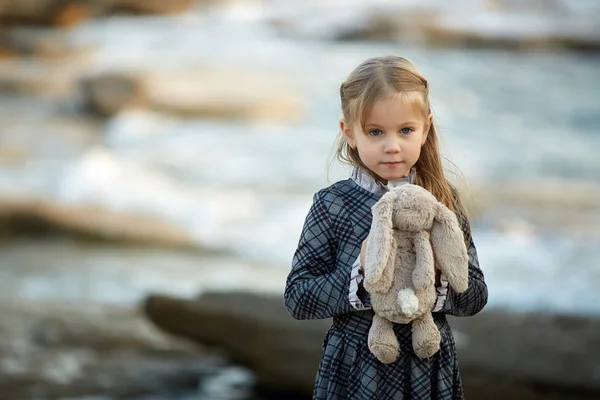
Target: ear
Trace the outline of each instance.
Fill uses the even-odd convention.
[[[463,233],[459,225],[455,214],[441,203],[436,203],[436,213],[431,232],[431,243],[434,251],[436,263],[452,288],[459,293],[464,292],[468,286],[468,256]]]
[[[432,114],[429,114],[426,119],[423,132],[423,136],[421,145],[422,147],[425,143],[427,139],[433,122],[433,118]]]
[[[430,234],[423,230],[424,231],[417,232],[414,237],[415,261],[415,267],[412,274],[412,279],[415,289],[420,290],[425,290],[429,287],[433,287],[435,283],[434,257],[430,240]]]
[[[393,210],[397,196],[394,192],[388,192],[372,207],[373,219],[368,239],[365,257],[364,273],[365,273],[364,287],[368,292],[387,293],[391,288],[393,277],[394,264],[396,253],[396,249],[393,245],[393,237],[392,220]]]
[[[352,148],[356,148],[356,143],[355,139],[354,134],[349,124],[343,119],[341,120],[340,121],[340,129],[345,137],[345,138],[348,143]]]

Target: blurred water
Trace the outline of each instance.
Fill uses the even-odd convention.
[[[347,177],[348,169],[334,164],[328,181],[327,163],[340,115],[337,93],[341,82],[355,65],[367,57],[389,53],[400,54],[415,62],[431,83],[432,101],[446,152],[470,181],[489,188],[515,181],[531,182],[579,180],[600,185],[600,101],[599,56],[588,55],[433,49],[386,44],[342,43],[284,37],[265,22],[265,15],[255,10],[255,14],[232,12],[164,18],[129,19],[119,18],[91,22],[71,32],[74,41],[99,44],[92,67],[97,70],[139,68],[143,70],[218,67],[257,71],[286,79],[302,93],[307,109],[306,119],[296,124],[255,123],[189,120],[183,121],[141,111],[123,113],[107,122],[106,145],[73,157],[42,159],[22,169],[0,171],[0,189],[37,194],[68,204],[95,204],[123,211],[134,211],[157,215],[187,229],[205,247],[229,251],[253,264],[263,262],[287,270],[313,193],[333,181]],[[600,309],[595,283],[600,276],[600,251],[596,243],[576,243],[555,232],[544,236],[523,237],[498,232],[481,222],[473,228],[482,266],[488,277],[491,305],[519,309],[545,309],[597,313]],[[19,282],[20,296],[80,296],[74,290],[92,275],[95,286],[86,288],[85,295],[128,301],[143,289],[127,292],[129,285],[147,290],[162,289],[161,278],[184,282],[185,293],[199,288],[187,279],[190,269],[177,278],[164,264],[153,270],[156,275],[139,274],[125,259],[94,268],[95,256],[87,259],[90,270],[79,276],[75,267],[66,275],[40,274],[22,282],[15,276],[7,276],[2,282]],[[104,266],[117,265],[129,276],[116,280]],[[251,287],[252,279],[236,274],[235,281]],[[282,288],[284,274],[274,273],[272,279]],[[2,264],[16,255],[3,253]],[[177,264],[190,264],[177,257]]]

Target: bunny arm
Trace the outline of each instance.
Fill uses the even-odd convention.
[[[445,295],[438,294],[438,300],[434,312],[440,312],[459,317],[476,315],[484,308],[488,300],[488,290],[482,269],[480,268],[476,249],[471,233],[470,225],[464,209],[460,200],[460,196],[455,188],[451,186],[454,201],[456,217],[463,234],[464,242],[467,248],[468,260],[468,289],[462,293],[457,293],[452,287],[448,287]]]
[[[460,317],[476,315],[484,308],[488,300],[488,291],[483,272],[480,268],[476,249],[468,229],[468,222],[466,222],[463,228],[463,230],[466,224],[465,239],[468,243],[468,288],[465,292],[461,293],[456,292],[452,287],[448,287],[446,295],[441,304],[440,311],[447,314]]]
[[[457,292],[461,293],[467,290],[468,286],[468,257],[463,234],[458,224],[456,215],[443,204],[438,203],[435,217],[431,231],[431,243],[435,255],[435,259],[438,267],[452,288]]]
[[[412,276],[413,285],[416,289],[421,290],[431,287],[435,284],[435,273],[433,252],[430,241],[430,236],[428,232],[423,230],[424,231],[417,232],[414,237],[414,248],[416,261]]]
[[[363,285],[366,290],[371,293],[387,293],[390,289],[393,283],[394,263],[396,256],[396,247],[393,232],[392,219],[393,209],[397,195],[391,191],[382,196],[380,200],[372,207],[373,219],[367,243],[364,265],[364,273],[365,277]]]

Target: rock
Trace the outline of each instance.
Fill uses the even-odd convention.
[[[486,311],[475,317],[449,320],[455,333],[466,392],[470,398],[481,399],[531,398],[540,399],[591,399],[600,394],[600,343],[597,339],[600,319],[591,317],[560,316],[536,314],[517,315],[499,311]],[[149,319],[164,331],[208,345],[222,347],[232,359],[254,371],[260,384],[282,390],[295,391],[309,395],[312,389],[325,331],[329,325],[328,321],[296,321],[284,311],[282,298],[240,293],[203,294],[198,300],[179,299],[155,294],[146,299],[144,309]]]
[[[35,28],[14,28],[0,29],[0,54],[0,58],[29,56],[30,57],[56,59],[71,58],[88,52],[93,48],[90,46],[78,46],[70,42],[66,31],[59,29]]]
[[[172,180],[100,148],[94,148],[73,157],[71,162],[52,159],[52,156],[32,160],[4,171],[9,178],[0,180],[0,232],[6,236],[21,235],[43,236],[62,235],[80,238],[129,244],[142,244],[189,250],[197,249],[200,243],[184,225],[176,223],[173,210],[169,210],[168,206],[179,207],[194,204],[195,200],[184,187]]]
[[[23,198],[6,196],[0,199],[0,233],[6,236],[23,235],[34,236],[63,235],[94,240],[104,240],[127,244],[141,244],[186,249],[193,249],[199,247],[188,232],[161,219],[146,215],[123,212],[93,206],[60,204],[47,199]]]
[[[300,119],[303,112],[299,93],[292,86],[280,81],[274,76],[264,76],[238,71],[228,71],[224,69],[193,72],[182,72],[164,75],[156,75],[151,78],[148,91],[152,108],[186,117],[208,117],[256,120],[270,119],[291,121]]]
[[[19,25],[23,24],[32,25],[50,25],[69,26],[77,23],[88,17],[88,9],[84,3],[80,1],[70,0],[21,0],[17,1],[3,0],[0,3],[0,25]]]
[[[504,48],[516,50],[547,49],[562,49],[590,51],[600,51],[600,8],[585,1],[543,1],[537,0],[521,1],[491,0],[479,1],[465,0],[449,3],[426,1],[383,2],[369,7],[358,7],[343,11],[327,9],[327,5],[311,7],[315,17],[308,21],[304,16],[306,11],[301,9],[273,17],[268,21],[284,33],[335,40],[384,41],[406,44],[439,47],[461,47]]]
[[[434,10],[425,8],[408,8],[399,10],[382,10],[376,9],[371,11],[365,15],[365,21],[357,25],[342,26],[334,35],[333,39],[344,41],[387,41],[410,42],[422,42],[424,39],[424,27],[430,25],[438,16],[438,12]]]
[[[97,114],[104,117],[108,117],[127,109],[146,105],[148,102],[148,98],[146,86],[146,79],[141,75],[121,73],[108,73],[103,75],[87,78],[81,81],[82,95],[84,99],[84,107]]]
[[[537,49],[565,49],[587,51],[600,51],[600,25],[597,21],[598,17],[576,16],[565,15],[558,17],[535,14],[529,15],[480,12],[473,15],[447,15],[437,18],[435,23],[425,28],[425,41],[431,45],[439,46],[454,45],[469,47],[502,48],[526,50]]]
[[[512,377],[549,386],[581,388],[600,393],[600,343],[597,339],[597,333],[600,328],[600,318],[579,316],[535,314],[531,313],[513,314],[494,312],[486,312],[475,318],[452,318],[450,322],[456,335],[462,338],[463,345],[458,344],[462,364],[487,370],[496,370]]]
[[[386,39],[401,42],[411,42],[440,47],[448,46],[519,49],[523,50],[540,49],[557,49],[588,50],[596,51],[600,49],[600,36],[597,23],[593,19],[569,18],[555,18],[541,14],[529,15],[480,11],[473,13],[448,12],[444,13],[437,12],[425,13],[418,12],[406,13],[383,13],[373,15],[366,31],[367,38]]]
[[[67,304],[47,302],[10,301],[5,299],[0,306],[2,317],[0,324],[0,390],[6,400],[32,400],[38,398],[69,398],[87,396],[125,397],[147,395],[161,395],[167,397],[172,393],[183,390],[195,390],[200,380],[224,365],[222,359],[187,343],[166,337],[155,330],[141,318],[138,312],[130,308],[89,303]]]
[[[99,2],[100,4],[101,14],[131,13],[136,14],[174,14],[183,12],[189,9],[193,2],[192,0],[172,0],[168,1],[158,0],[104,0]]]
[[[45,302],[8,299],[0,305],[4,317],[0,322],[0,334],[4,340],[28,340],[30,346],[73,346],[88,347],[104,350],[123,348],[134,350],[182,350],[189,351],[194,348],[179,340],[174,340],[155,330],[143,317],[143,313],[132,307],[114,306],[98,303],[63,303],[49,301]],[[3,348],[7,343],[3,340]]]
[[[282,82],[278,82],[276,78],[235,71],[217,70],[204,71],[138,72],[114,73],[87,78],[82,83],[82,91],[87,108],[101,116],[109,116],[126,109],[137,107],[141,107],[160,112],[188,118],[223,118],[253,120],[275,120],[294,121],[299,119],[303,113],[303,106],[300,100],[300,96],[293,87]]]
[[[531,234],[536,234],[540,232],[558,232],[569,237],[587,242],[600,240],[600,232],[597,228],[600,221],[600,204],[596,201],[600,196],[600,185],[592,182],[581,181],[531,182],[524,181],[505,185],[479,185],[475,183],[466,186],[460,183],[456,185],[461,193],[461,197],[473,219],[480,219],[491,225],[504,231],[514,231],[523,228]]]
[[[191,6],[193,0],[173,0],[169,1],[151,0],[95,0],[91,1],[73,0],[21,0],[17,1],[5,0],[0,0],[0,26],[15,25],[38,25],[73,26],[88,18],[123,13],[148,14],[170,14],[183,12]]]
[[[73,98],[79,76],[84,73],[89,64],[90,60],[85,57],[77,58],[66,60],[34,60],[20,59],[6,60],[0,64],[0,92],[11,94],[22,94],[49,97],[61,100],[69,100]]]
[[[236,293],[227,294],[208,294],[201,297],[200,301],[185,300],[158,295],[151,296],[146,300],[144,308],[149,319],[164,331],[208,345],[223,348],[234,362],[249,368],[255,373],[258,385],[281,391],[292,392],[308,395],[312,393],[313,384],[321,353],[321,344],[329,325],[329,321],[296,321],[289,316],[283,307],[282,298]]]
[[[51,140],[40,139],[32,147],[39,145],[51,154],[18,163],[19,154],[6,157],[15,163],[4,170],[0,184],[0,234],[7,236],[65,236],[126,244],[150,245],[192,251],[203,250],[205,244],[214,246],[211,227],[231,217],[236,211],[222,206],[224,201],[239,200],[238,191],[234,189],[225,196],[210,197],[212,192],[184,184],[151,166],[141,164],[102,146],[87,149],[81,154],[69,154],[68,148],[60,148],[60,152],[42,147],[54,145]],[[73,152],[77,153],[77,145],[72,142]],[[218,247],[217,253],[225,251],[226,247]],[[15,145],[15,150],[24,148]]]

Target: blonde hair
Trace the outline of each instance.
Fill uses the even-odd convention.
[[[375,102],[380,98],[391,95],[411,102],[416,106],[420,107],[425,116],[431,114],[431,108],[429,100],[429,85],[425,78],[410,61],[398,56],[387,56],[367,59],[356,68],[341,85],[340,90],[341,106],[344,119],[349,125],[359,121],[363,132],[366,132],[366,120]],[[416,174],[416,183],[431,192],[437,199],[451,210],[455,211],[455,199],[450,185],[445,177],[440,154],[436,130],[432,121],[425,143],[422,148],[420,156],[414,167]],[[361,161],[357,150],[349,145],[342,131],[338,133],[335,157],[344,163],[363,168],[371,173]]]

